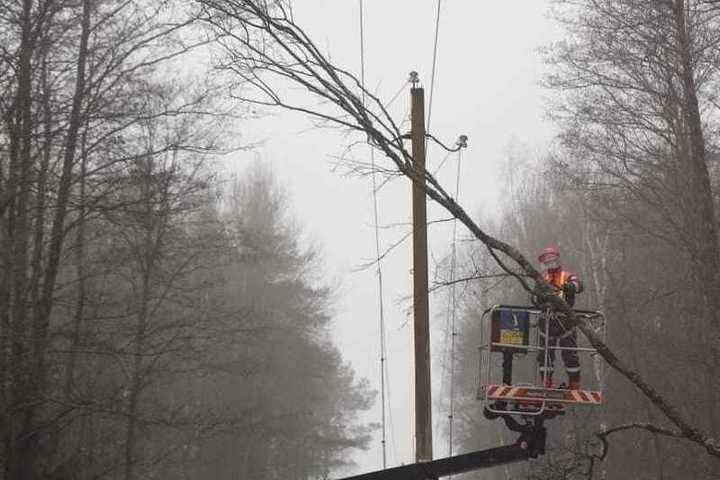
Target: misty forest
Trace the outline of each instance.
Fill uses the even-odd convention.
[[[494,305],[537,305],[564,318],[566,331],[593,355],[581,355],[583,389],[603,392],[600,406],[564,406],[561,415],[548,419],[545,452],[459,477],[494,480],[655,479],[720,479],[720,3],[706,0],[551,0],[546,12],[563,39],[534,46],[544,65],[545,116],[555,130],[551,144],[531,155],[521,147],[508,150],[497,184],[499,201],[493,211],[461,198],[455,185],[416,161],[424,141],[471,160],[474,146],[443,128],[410,138],[410,111],[403,117],[387,106],[395,100],[365,84],[365,65],[339,63],[294,13],[293,0],[4,0],[0,10],[0,480],[191,479],[329,479],[381,469],[358,464],[357,454],[386,443],[386,381],[357,374],[333,334],[343,279],[328,276],[322,241],[313,241],[295,212],[291,187],[255,153],[262,145],[248,141],[242,132],[283,112],[299,116],[328,138],[337,159],[303,158],[306,163],[321,162],[337,176],[370,183],[373,193],[400,182],[406,187],[409,217],[411,187],[454,229],[429,272],[432,332],[453,342],[432,342],[433,411],[443,419],[434,432],[436,445],[450,441],[451,455],[516,444],[518,435],[501,419],[488,418],[477,361],[489,309]],[[367,246],[378,256],[363,268],[380,278],[386,258],[414,242],[408,234],[397,243]],[[575,273],[557,292],[548,277],[547,254]],[[556,383],[577,391],[564,350],[555,359]],[[603,312],[607,324],[601,333],[573,309]],[[394,418],[416,414],[411,394],[406,409],[392,411]],[[514,357],[535,369],[534,351]],[[398,94],[407,97],[419,87],[413,79]],[[446,326],[445,305],[453,305],[453,325]],[[546,375],[542,387],[559,391]],[[346,6],[357,19],[358,1]],[[382,478],[433,478],[431,474]],[[412,273],[402,294],[412,292]],[[229,174],[226,163],[242,164]],[[447,457],[444,447],[430,456]],[[349,251],[356,264],[363,254]]]

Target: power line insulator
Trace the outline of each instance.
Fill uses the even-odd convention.
[[[419,83],[419,75],[417,71],[411,71],[409,77],[409,82],[413,84],[413,88],[417,88],[417,84]]]

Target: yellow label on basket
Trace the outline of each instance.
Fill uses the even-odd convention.
[[[523,332],[519,330],[507,330],[503,329],[500,333],[501,333],[500,338],[500,343],[504,344],[519,345],[523,345]]]

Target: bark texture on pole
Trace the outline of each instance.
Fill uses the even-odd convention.
[[[416,460],[419,462],[432,460],[432,431],[429,320],[427,238],[427,222],[425,182],[413,182],[412,193],[413,217],[413,262],[414,298],[413,302],[414,320],[415,384],[416,426]],[[424,88],[411,88],[412,109],[411,111],[412,125],[411,129],[413,166],[418,172],[425,172],[425,129],[424,106]]]

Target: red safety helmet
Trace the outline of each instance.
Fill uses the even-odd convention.
[[[559,249],[555,246],[549,246],[544,248],[537,259],[549,270],[553,270],[560,267],[560,253]]]

